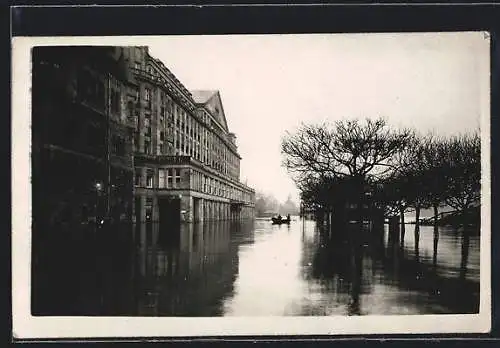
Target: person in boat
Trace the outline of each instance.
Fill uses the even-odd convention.
[[[279,214],[277,218],[279,222],[280,221],[282,220],[282,219],[281,215]]]
[[[290,214],[287,214],[287,220],[290,221]]]

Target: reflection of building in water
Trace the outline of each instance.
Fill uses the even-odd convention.
[[[219,91],[188,91],[183,85],[161,61],[149,55],[148,47],[131,47],[125,49],[125,58],[138,83],[134,102],[138,107],[134,116],[136,120],[135,139],[135,176],[136,218],[138,222],[149,220],[171,223],[178,220],[189,222],[216,220],[236,220],[254,217],[254,190],[240,182],[240,160],[234,134],[229,131]]]
[[[139,256],[139,273],[137,281],[141,288],[138,306],[140,315],[171,316],[211,316],[220,314],[222,300],[232,292],[234,281],[238,271],[237,244],[232,241],[231,223],[227,221],[193,224],[182,224],[176,231],[172,230],[165,234],[159,233],[160,225],[156,223],[152,224],[151,237],[141,236],[142,241]],[[169,239],[163,239],[158,236],[168,235]],[[143,230],[147,229],[146,225]]]

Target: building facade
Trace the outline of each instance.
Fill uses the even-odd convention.
[[[112,221],[162,221],[168,223],[219,220],[236,220],[254,217],[254,190],[240,182],[240,159],[234,134],[229,131],[219,91],[188,91],[162,62],[149,55],[148,47],[62,47],[38,47],[33,50],[32,158],[34,218],[51,226],[63,223],[75,224],[110,217]]]
[[[235,135],[229,131],[219,91],[189,91],[170,71],[161,61],[149,55],[148,47],[122,47],[124,57],[137,84],[128,101],[128,109],[135,122],[134,135],[134,205],[136,222],[153,221],[163,222],[167,224],[181,222],[197,222],[215,220],[236,220],[253,217],[255,196],[254,190],[240,182],[240,156],[237,150]]]
[[[115,221],[132,221],[133,207],[133,149],[132,136],[134,128],[133,120],[126,115],[125,99],[130,89],[134,86],[118,47],[79,47],[61,46],[57,47],[37,47],[33,48],[32,85],[32,163],[33,219],[35,223],[47,223],[46,229],[63,224],[76,225],[109,216]]]

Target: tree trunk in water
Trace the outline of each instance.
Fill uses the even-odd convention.
[[[328,211],[327,219],[328,219],[327,223],[328,227],[328,236],[330,240],[332,238],[333,230],[332,225],[333,227],[332,220],[332,213],[330,208]]]
[[[420,206],[417,204],[415,207],[415,227],[414,231],[415,249],[415,255],[417,262],[419,259],[419,248],[420,230],[419,232],[420,227],[419,223],[420,213]]]
[[[420,224],[419,220],[420,218],[420,205],[417,204],[415,207],[415,230],[419,230]]]
[[[363,256],[360,244],[354,244],[353,254],[352,268],[353,276],[351,296],[351,301],[348,306],[348,310],[350,315],[360,315],[360,303],[359,301],[360,297],[363,274],[363,266],[362,268],[363,260]]]
[[[399,237],[400,233],[399,229],[398,218],[397,216],[391,216],[389,219],[389,237],[388,244],[392,247],[400,242],[399,241]]]
[[[437,226],[438,222],[438,204],[433,204],[434,218],[434,225]]]
[[[438,221],[438,204],[434,203],[433,205],[434,217],[434,233],[433,252],[433,266],[436,267],[437,265],[437,251],[439,238]]]
[[[400,207],[400,214],[401,232],[401,240],[400,238],[401,245],[404,245],[405,233],[405,222],[404,213],[405,209],[402,207]]]
[[[436,223],[434,226],[434,230],[433,249],[433,265],[435,269],[437,265],[437,257],[438,249],[439,235],[438,226]]]
[[[463,235],[462,245],[461,252],[461,261],[459,277],[460,279],[465,280],[466,276],[469,253],[470,237],[469,233],[470,232],[465,229],[464,228]]]

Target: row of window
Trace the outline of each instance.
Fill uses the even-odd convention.
[[[83,69],[78,72],[77,83],[78,94],[82,100],[104,110],[106,107],[106,91],[105,82],[103,78],[87,69]],[[122,95],[121,91],[123,87],[121,83],[111,75],[110,80],[109,101],[110,111],[122,117]]]
[[[222,181],[205,175],[198,171],[194,170],[192,175],[191,188],[198,191],[209,194],[217,195],[222,197],[227,198],[238,200],[251,201],[251,195],[238,189],[231,185],[229,185]]]
[[[158,179],[158,188],[181,188],[181,169],[177,168],[170,168],[168,169],[161,169],[157,172],[159,173]],[[135,186],[144,186],[148,188],[155,188],[154,180],[155,176],[154,169],[148,168],[146,171],[145,186],[142,181],[142,168],[137,168],[135,174]]]
[[[191,187],[195,190],[209,194],[217,195],[223,197],[228,198],[232,198],[237,195],[237,191],[232,187],[217,179],[213,178],[203,174],[195,170],[193,171]]]
[[[175,125],[174,140],[177,155],[188,155],[192,156],[196,159],[211,166],[224,174],[237,177],[237,158],[226,146],[222,141],[193,118],[183,112],[179,114],[174,114]]]
[[[251,195],[223,182],[223,181],[213,178],[193,169],[192,174],[189,179],[190,183],[189,187],[194,190],[208,194],[215,195],[226,198],[239,200],[250,201]],[[183,185],[181,176],[182,170],[181,168],[162,168],[158,169],[158,186],[155,185],[155,170],[151,168],[146,168],[146,174],[145,183],[142,182],[142,169],[137,167],[135,175],[135,186],[144,186],[148,188],[174,188],[188,188]]]
[[[237,169],[235,165],[237,162],[237,157],[225,148],[225,144],[210,132],[181,108],[173,103],[169,99],[167,110],[171,111],[174,110],[173,117],[175,120],[176,129],[174,136],[176,155],[189,155],[211,166],[222,173],[237,177]],[[99,77],[87,70],[82,70],[78,79],[78,85],[79,91],[83,99],[99,106],[104,107],[105,101],[104,83]],[[112,79],[111,84],[110,103],[112,112],[120,113],[121,107],[121,101],[120,84],[116,79]],[[144,152],[148,154],[152,154],[157,151],[152,151],[152,134],[150,118],[146,117],[144,123],[146,129],[144,143]],[[124,143],[123,139],[113,139],[113,148],[115,154],[122,155],[125,153]],[[168,148],[167,144],[163,142],[165,137],[164,132],[160,132],[158,146],[158,150],[163,153],[167,152]],[[145,91],[145,100],[151,100],[151,90],[146,88]],[[161,110],[166,110],[163,106]]]
[[[153,151],[153,147],[151,139],[152,138],[146,137],[143,142],[143,153],[150,155],[159,154],[170,155],[172,151],[168,143],[160,140],[158,140],[157,145],[157,151]],[[135,141],[136,144],[140,143],[139,142],[139,134],[136,134]]]
[[[159,183],[158,187],[161,188],[176,188],[180,187],[181,179],[181,175],[180,177],[181,169],[171,168],[169,169],[160,169],[158,170],[159,174]]]
[[[167,127],[174,126],[175,130],[172,132],[175,151],[174,155],[185,155],[192,156],[196,159],[211,166],[224,174],[238,178],[238,171],[239,160],[236,155],[229,150],[224,142],[216,136],[169,97],[159,89],[157,89],[159,95],[156,97],[151,88],[143,88],[144,98],[148,103],[158,96],[161,101],[158,123],[159,130],[163,130]],[[146,137],[151,137],[151,132],[149,120],[151,115],[149,112],[144,114],[145,118],[144,128]],[[151,139],[144,139],[144,152],[148,154],[153,154],[157,151],[152,151],[151,146]],[[203,112],[204,120],[210,120],[210,116]],[[158,151],[168,148],[159,146]],[[166,124],[164,123],[166,119],[171,120]],[[164,133],[160,131],[160,137]]]
[[[126,153],[126,149],[125,140],[123,137],[119,136],[113,136],[112,139],[112,149],[113,153],[119,156],[124,156]]]

